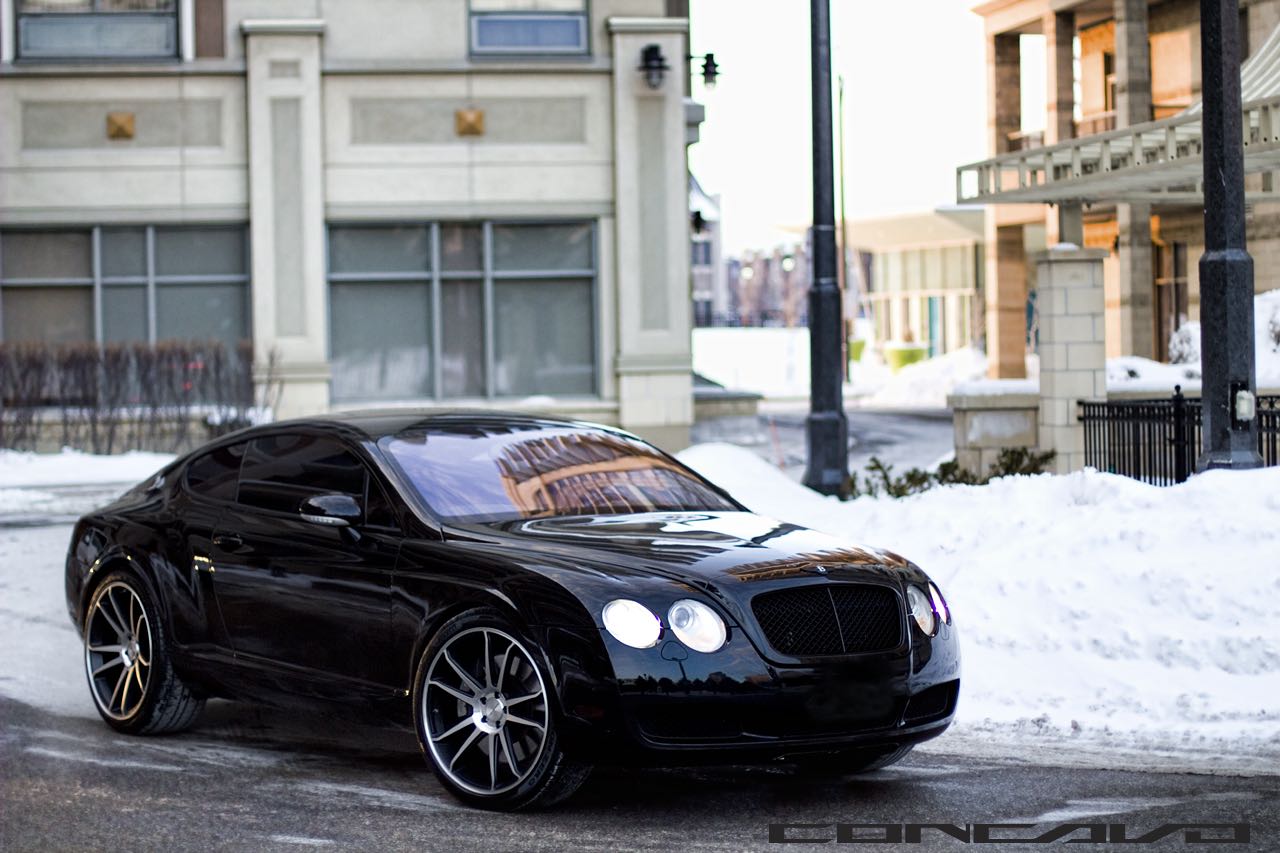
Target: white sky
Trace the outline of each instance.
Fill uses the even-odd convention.
[[[846,204],[850,220],[899,213],[919,212],[954,202],[955,166],[986,157],[985,53],[981,19],[969,10],[978,0],[832,0],[833,77],[844,74],[846,126]],[[722,194],[725,253],[769,248],[788,238],[783,228],[797,229],[790,240],[800,239],[811,217],[809,4],[803,0],[692,0],[691,53],[714,52],[723,72],[716,88],[707,92],[696,75],[692,94],[708,108],[700,142],[690,148],[690,166],[707,192]],[[1043,77],[1025,80],[1024,114],[1037,115],[1043,112]]]

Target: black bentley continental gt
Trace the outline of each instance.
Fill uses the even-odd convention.
[[[103,719],[119,732],[168,733],[192,725],[208,697],[345,701],[411,712],[422,750],[445,788],[468,804],[503,810],[551,804],[572,794],[595,764],[789,763],[830,773],[883,768],[950,725],[959,691],[958,648],[951,615],[939,588],[906,559],[753,514],[723,491],[656,448],[618,429],[536,416],[474,412],[399,411],[343,414],[250,428],[191,452],[75,526],[65,569],[69,616],[81,632],[89,691]]]

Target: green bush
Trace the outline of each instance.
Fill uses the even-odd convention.
[[[885,464],[876,457],[872,457],[861,476],[856,472],[851,474],[845,494],[846,500],[864,496],[876,497],[882,495],[894,498],[901,498],[923,492],[935,486],[956,484],[982,485],[1002,476],[1043,474],[1056,455],[1054,451],[1039,452],[1019,447],[1003,449],[995,462],[985,475],[978,475],[962,467],[954,460],[943,462],[935,472],[913,467],[897,477],[893,473],[893,466]]]

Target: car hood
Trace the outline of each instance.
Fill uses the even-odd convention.
[[[619,578],[643,575],[672,579],[700,587],[713,585],[736,597],[730,588],[751,586],[751,593],[760,591],[758,584],[801,578],[837,580],[865,579],[870,573],[881,577],[914,567],[896,553],[852,544],[814,530],[751,513],[665,512],[622,515],[565,517],[486,524],[486,528],[510,547],[588,566]]]

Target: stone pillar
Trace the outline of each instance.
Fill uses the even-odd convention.
[[[1103,260],[1108,254],[1105,250],[1056,247],[1036,257],[1040,316],[1040,387],[1039,446],[1041,450],[1056,450],[1053,472],[1062,474],[1081,469],[1084,463],[1084,434],[1082,425],[1078,420],[1077,401],[1083,399],[1103,399],[1106,395],[1104,321]]]
[[[261,382],[268,357],[275,355],[274,378],[282,384],[276,416],[289,417],[325,411],[329,403],[328,330],[324,217],[320,62],[324,21],[309,19],[244,20],[248,105],[253,331]]]
[[[1018,132],[1021,127],[1020,37],[1016,34],[998,34],[987,38],[987,76],[989,150],[993,156],[1007,152],[1009,148],[1009,134]]]
[[[657,89],[650,88],[637,68],[644,47],[656,44],[673,68],[680,68],[686,52],[686,20],[665,18],[610,18],[607,25],[612,37],[616,194],[615,271],[618,299],[618,348],[616,364],[620,425],[672,451],[687,447],[693,416],[691,350],[692,309],[689,286],[688,188],[682,80],[678,71],[670,72]]]
[[[1118,346],[1120,354],[1152,358],[1155,351],[1153,344],[1154,321],[1152,312],[1153,268],[1149,204],[1119,204],[1116,209],[1119,229],[1119,285],[1118,304],[1112,307],[1119,313],[1120,339]],[[1147,0],[1115,0],[1116,126],[1122,128],[1152,120],[1152,105]]]
[[[1053,144],[1071,139],[1074,135],[1074,67],[1073,44],[1075,33],[1075,15],[1071,12],[1050,12],[1043,17],[1043,28],[1046,44],[1047,117],[1045,135],[1045,144]]]
[[[988,210],[986,221],[986,348],[988,359],[988,377],[993,378],[1025,378],[1026,337],[1027,262],[1022,225],[996,226],[994,211]]]

